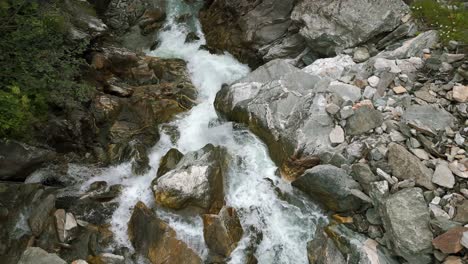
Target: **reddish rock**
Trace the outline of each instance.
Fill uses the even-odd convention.
[[[464,227],[456,227],[437,237],[432,241],[434,247],[442,251],[443,253],[448,254],[453,254],[457,253],[463,249],[463,247],[461,244],[461,240],[463,233],[463,232],[468,231],[468,228]]]

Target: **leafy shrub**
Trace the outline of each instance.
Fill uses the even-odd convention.
[[[88,100],[90,88],[79,80],[80,68],[84,63],[82,55],[88,43],[75,43],[68,38],[68,22],[55,1],[5,0],[0,0],[0,113],[0,136],[21,137],[21,128],[32,122],[42,119],[50,106],[61,109],[67,108]]]
[[[468,12],[461,1],[445,1],[443,2],[435,0],[417,0],[412,5],[413,16],[422,22],[429,28],[438,30],[440,37],[443,42],[447,42],[450,40],[456,40],[464,43],[468,43]]]

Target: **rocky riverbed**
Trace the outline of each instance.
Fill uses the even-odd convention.
[[[175,263],[373,263],[431,263],[460,264],[468,262],[468,72],[465,44],[454,41],[442,43],[436,30],[420,31],[405,1],[363,0],[349,1],[225,1],[201,1],[119,0],[79,2],[69,0],[66,9],[74,18],[70,32],[71,38],[88,38],[92,43],[86,55],[88,65],[82,76],[97,88],[91,103],[61,115],[54,115],[41,128],[34,145],[2,138],[0,145],[0,263],[92,263]],[[96,9],[95,16],[82,9]]]

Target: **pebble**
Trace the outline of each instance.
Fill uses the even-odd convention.
[[[344,137],[344,131],[341,126],[336,126],[331,132],[329,136],[330,140],[332,144],[339,144],[343,143],[345,138]]]
[[[454,86],[453,91],[453,95],[452,95],[454,100],[461,103],[464,103],[468,101],[468,86],[457,85],[459,86]]]
[[[372,76],[367,79],[367,80],[370,86],[374,87],[374,88],[378,86],[380,79],[380,78],[376,76]]]
[[[366,86],[363,93],[364,98],[368,99],[372,99],[377,90],[377,89],[374,88],[370,86]]]
[[[337,105],[333,103],[329,104],[328,104],[325,109],[326,109],[326,110],[330,115],[334,115],[340,111],[340,107]]]
[[[402,86],[397,86],[393,88],[393,91],[397,94],[402,94],[407,92],[406,88],[405,88]]]
[[[343,107],[340,111],[340,115],[342,119],[346,119],[353,115],[354,114],[354,110],[353,110],[352,106],[347,106]]]

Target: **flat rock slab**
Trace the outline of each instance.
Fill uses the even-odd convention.
[[[416,128],[422,130],[429,129],[435,132],[438,131],[443,130],[447,127],[453,127],[457,119],[445,110],[429,105],[411,105],[405,112],[402,117],[402,121]]]

